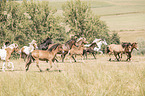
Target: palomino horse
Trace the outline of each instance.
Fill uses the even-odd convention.
[[[26,58],[33,50],[38,49],[37,44],[35,40],[31,40],[33,41],[30,43],[29,42],[29,46],[23,46],[20,50],[20,58],[24,58],[24,62]]]
[[[14,70],[14,66],[12,62],[9,61],[9,59],[11,56],[11,55],[14,51],[18,51],[18,45],[15,43],[12,44],[5,48],[4,49],[0,49],[0,60],[4,61],[3,62],[3,64],[2,71],[5,72],[5,64],[9,64],[7,65],[12,64],[12,69],[10,70]]]
[[[42,43],[38,45],[38,49],[41,50],[47,50],[50,43],[51,45],[53,42],[51,38],[47,37]]]
[[[83,62],[83,50],[84,50],[84,44],[89,43],[86,41],[86,38],[79,38],[76,43],[76,45],[73,45],[72,48],[69,50],[68,54],[70,54],[70,57],[72,57],[74,59],[74,62],[76,62],[76,60],[73,55],[80,55],[82,59]],[[70,61],[72,60],[70,59]],[[76,45],[77,45],[77,46]]]
[[[128,52],[126,51],[131,52],[131,44],[129,43],[126,45],[120,45],[112,44],[108,46],[108,48],[110,52],[109,53],[109,57],[113,52],[114,54],[114,55],[118,61],[121,60],[122,57],[122,54]],[[108,60],[111,61],[111,58]],[[118,54],[118,59],[117,57]],[[119,56],[120,54],[121,56]]]
[[[134,48],[135,49],[138,51],[139,50],[136,42],[135,42],[131,44],[131,51],[129,52],[130,51],[126,51],[127,57],[126,61],[130,61],[131,59],[131,54]],[[122,44],[129,44],[125,42],[125,43]]]
[[[103,40],[105,41],[100,40],[102,41],[97,42],[97,46],[99,47],[95,47],[94,50],[95,51],[100,52],[102,55],[103,53],[101,50],[101,48],[102,44],[107,45],[107,43],[105,39]]]
[[[35,50],[30,54],[29,54],[26,64],[25,69],[26,67],[26,71],[28,71],[30,64],[35,60],[36,60],[36,64],[40,71],[41,72],[42,71],[39,66],[39,60],[45,61],[49,61],[50,65],[50,68],[47,68],[47,71],[51,69],[52,67],[52,62],[54,62],[55,57],[57,53],[57,52],[62,51],[63,51],[62,45],[60,44],[56,44],[54,45],[50,48],[49,49],[48,51],[44,50]],[[60,73],[60,68],[59,71]]]

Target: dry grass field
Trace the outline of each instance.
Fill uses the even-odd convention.
[[[115,60],[111,61],[113,62],[108,61],[109,57],[107,54],[103,55],[96,54],[97,59],[93,59],[93,57],[89,56],[88,60],[84,60],[86,63],[82,63],[79,59],[77,63],[70,63],[68,59],[63,63],[62,62],[56,63],[63,72],[58,72],[55,66],[48,72],[44,70],[50,65],[45,62],[40,62],[40,66],[44,71],[40,73],[35,63],[31,64],[29,71],[25,73],[25,62],[21,59],[14,60],[12,59],[10,60],[14,63],[15,67],[14,71],[10,71],[2,72],[2,62],[0,62],[0,96],[145,96],[145,55],[137,55],[133,54],[132,61],[128,62],[125,61],[126,57],[124,53],[123,60],[119,62]],[[110,30],[110,35],[113,31],[118,32],[121,41],[126,41],[135,42],[139,38],[145,38],[145,0],[88,0],[82,0],[91,5],[91,8],[94,13],[100,16],[101,20],[105,21],[108,26]],[[57,14],[62,14],[61,6],[66,0],[50,0],[51,6],[57,8],[58,10]]]
[[[92,56],[89,56],[88,60],[85,60],[85,63],[82,63],[79,59],[77,63],[71,63],[67,59],[63,64],[62,62],[58,63],[57,64],[62,71],[63,72],[58,72],[55,66],[53,68],[50,72],[45,71],[46,68],[50,65],[44,62],[40,62],[40,66],[44,71],[40,73],[38,68],[37,68],[35,63],[32,64],[28,72],[25,72],[24,65],[25,67],[25,63],[24,61],[20,59],[16,60],[11,60],[14,62],[15,66],[15,70],[13,71],[0,72],[0,96],[109,96],[143,96],[145,95],[145,56],[133,56],[132,61],[130,62],[126,62],[125,60],[126,56],[124,54],[123,57],[123,61],[119,62],[118,63],[115,59],[111,62],[108,61],[109,58],[108,55],[96,55],[98,59],[94,60]]]

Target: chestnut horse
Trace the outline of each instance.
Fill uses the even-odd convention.
[[[131,59],[131,54],[134,48],[135,49],[138,51],[139,50],[136,42],[135,42],[131,44],[131,51],[129,52],[130,51],[126,51],[127,57],[126,61],[130,61]],[[129,44],[126,42],[122,43],[125,44]]]
[[[17,52],[18,50],[18,45],[15,43],[12,44],[7,47],[3,49],[0,49],[0,60],[4,61],[3,62],[3,64],[2,71],[5,72],[5,63],[6,65],[9,64],[7,65],[12,64],[12,69],[10,70],[14,70],[14,66],[12,62],[9,61],[9,57],[10,58],[12,53],[15,51]]]
[[[49,61],[50,65],[50,68],[47,68],[47,71],[51,69],[52,67],[52,62],[54,62],[55,57],[57,53],[57,52],[62,51],[63,51],[62,46],[61,44],[57,44],[53,45],[50,49],[49,47],[48,51],[44,50],[34,50],[28,57],[25,68],[26,68],[26,71],[28,71],[30,64],[35,60],[36,60],[36,64],[40,71],[41,73],[42,71],[39,66],[39,60],[45,61]],[[59,71],[60,73],[60,68]]]
[[[119,44],[121,45],[112,44],[108,46],[108,48],[110,52],[109,53],[109,57],[113,52],[114,54],[114,55],[118,61],[122,59],[122,54],[128,52],[126,51],[131,52],[131,44],[129,43],[124,45]],[[108,60],[111,61],[111,58]],[[118,54],[118,59],[117,57]],[[121,56],[120,57],[120,55],[121,55]]]
[[[83,62],[83,56],[84,44],[88,43],[86,40],[86,38],[79,38],[76,43],[76,44],[72,46],[73,47],[69,50],[68,54],[70,54],[70,58],[71,57],[75,60],[73,61],[76,62],[76,60],[73,55],[80,55],[82,59]],[[76,47],[76,45],[77,45],[77,46]],[[70,60],[71,60],[72,59],[70,59]]]

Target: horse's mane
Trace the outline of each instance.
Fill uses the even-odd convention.
[[[62,45],[58,43],[54,45],[48,49],[49,52],[53,52],[51,51],[54,50],[60,45]]]
[[[88,47],[93,47],[91,46],[96,45],[96,43],[90,43],[92,44]]]
[[[129,45],[133,45],[129,42],[122,42],[122,46],[123,48],[127,46],[128,48]]]
[[[68,44],[73,40],[76,42],[76,40],[75,39],[70,39],[72,40],[68,40],[65,44],[66,46]]]
[[[41,42],[41,44],[45,43],[45,42],[50,39],[52,38],[48,37],[46,39]]]

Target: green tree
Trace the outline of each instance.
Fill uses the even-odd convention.
[[[107,40],[110,38],[108,32],[109,31],[107,26],[106,26],[105,22],[101,21],[99,17],[100,16],[97,16],[93,14],[92,13],[91,9],[90,8],[85,2],[81,2],[80,0],[74,0],[76,1],[71,0],[71,1],[66,2],[66,4],[64,4],[62,8],[63,10],[64,19],[66,23],[67,26],[68,24],[70,29],[68,33],[73,34],[79,36],[77,37],[83,36],[87,38],[87,40],[91,42],[92,41],[96,38],[108,39]]]

